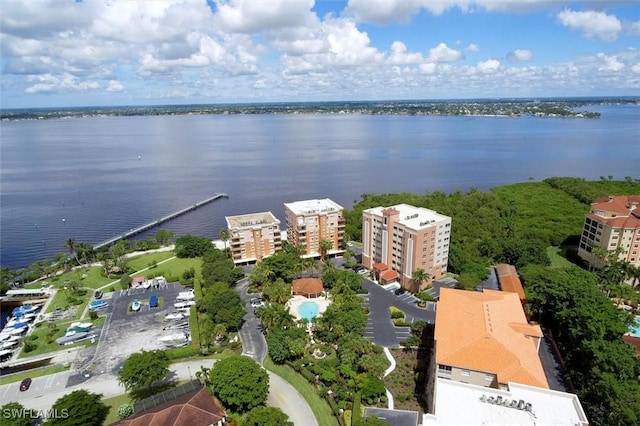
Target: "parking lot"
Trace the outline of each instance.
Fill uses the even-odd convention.
[[[175,320],[164,320],[165,315],[175,311],[174,304],[180,291],[184,291],[184,287],[179,284],[169,284],[161,288],[137,289],[112,293],[112,295],[105,295],[102,300],[107,301],[109,306],[99,312],[107,315],[104,325],[95,331],[99,338],[97,344],[80,350],[74,366],[80,375],[70,378],[71,384],[81,381],[88,375],[93,376],[108,373],[116,374],[121,365],[131,354],[144,350],[152,350],[165,348],[158,339],[169,334],[176,333]],[[158,307],[152,309],[149,305],[149,300],[152,295],[157,295],[160,303]],[[139,311],[133,312],[130,307],[135,299],[141,304]],[[182,322],[187,323],[188,315]]]

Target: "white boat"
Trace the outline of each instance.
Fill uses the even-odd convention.
[[[158,341],[164,345],[170,347],[178,347],[186,345],[188,342],[188,336],[184,333],[177,333],[175,334],[167,335],[159,338]]]
[[[176,298],[178,300],[191,300],[195,299],[195,293],[192,291],[188,291],[184,292],[180,292]]]
[[[141,304],[138,300],[134,300],[132,303],[131,307],[133,311],[139,311],[141,306]]]
[[[187,301],[183,301],[174,303],[174,307],[178,309],[187,308],[191,306],[195,305],[195,301],[191,300]]]
[[[184,315],[182,313],[178,312],[173,312],[169,314],[168,314],[163,318],[166,320],[176,320],[183,319],[184,317]]]
[[[152,280],[147,280],[143,282],[142,285],[143,288],[146,289],[150,288],[152,284]]]
[[[77,327],[86,328],[91,328],[93,325],[93,323],[89,322],[72,322],[68,328],[73,328]]]
[[[11,335],[18,335],[22,334],[28,330],[28,327],[22,327],[20,328],[16,328],[11,331]]]
[[[15,342],[19,341],[22,337],[17,335],[13,335],[15,336],[11,336],[6,340],[9,342]]]
[[[15,346],[19,343],[16,341],[7,341],[3,343],[1,347],[3,349],[7,349]]]

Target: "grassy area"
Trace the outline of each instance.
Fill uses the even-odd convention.
[[[90,345],[90,341],[85,341],[62,347],[56,343],[56,339],[62,337],[65,333],[68,326],[78,318],[79,314],[74,318],[61,321],[49,323],[39,323],[43,325],[36,328],[25,340],[38,345],[34,350],[27,352],[21,351],[18,358],[25,358],[63,350],[79,346]],[[99,319],[94,322],[94,326],[99,325],[101,320],[103,324],[105,319]]]
[[[103,269],[96,265],[95,267],[81,268],[38,282],[28,284],[25,288],[39,288],[46,282],[56,287],[62,287],[66,281],[76,281],[83,287],[95,289],[106,285],[115,280],[101,276]]]
[[[547,248],[547,254],[549,258],[551,263],[551,267],[556,268],[573,267],[575,265],[565,258],[562,254],[562,249],[558,247],[551,246]]]
[[[61,365],[54,365],[52,366],[44,367],[39,369],[35,369],[24,372],[11,375],[5,376],[0,377],[0,385],[5,385],[11,383],[19,382],[26,378],[34,378],[43,376],[53,374],[67,370],[70,367]]]
[[[53,312],[56,308],[66,309],[72,306],[78,306],[78,310],[84,309],[84,306],[91,295],[91,291],[85,290],[85,294],[72,296],[69,290],[60,289],[56,293],[53,299],[49,304],[45,312],[46,313]],[[80,303],[73,303],[73,300],[80,301]]]
[[[277,365],[267,356],[264,361],[264,367],[268,370],[280,376],[289,383],[300,393],[310,406],[320,426],[337,426],[338,423],[328,405],[318,394],[315,388],[304,378],[289,367]]]
[[[174,256],[173,251],[166,251],[168,252],[163,252],[143,254],[135,257],[130,258],[126,261],[131,271],[136,271],[144,269],[150,266],[153,261],[160,262],[164,260],[168,259]],[[162,265],[158,266],[161,267]]]
[[[124,404],[133,404],[128,395],[124,394],[117,396],[103,399],[102,402],[106,405],[110,407],[110,409],[104,424],[107,425],[114,423],[118,421],[117,412],[118,408]]]

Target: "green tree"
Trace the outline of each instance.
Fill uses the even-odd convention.
[[[421,287],[424,282],[429,280],[429,276],[427,272],[420,268],[413,271],[412,275],[412,279],[416,285],[416,290],[420,290]]]
[[[33,417],[37,417],[37,414],[32,410],[28,410],[21,404],[17,402],[10,402],[0,407],[0,426],[31,426],[33,423]]]
[[[324,239],[319,241],[319,247],[321,256],[321,260],[325,259],[328,252],[330,250],[333,248],[333,242],[329,240],[324,240]]]
[[[267,396],[269,385],[269,378],[267,373],[253,359],[243,356],[233,356],[217,361],[214,365],[210,372],[210,379],[213,392],[227,408],[233,411],[241,414],[249,411],[254,408],[264,404]]]
[[[109,411],[109,407],[102,402],[102,394],[91,393],[85,390],[76,390],[58,399],[52,406],[52,410],[60,415],[52,417],[45,422],[45,426],[101,426],[105,420]]]
[[[121,370],[118,373],[118,382],[125,387],[126,391],[130,393],[132,399],[137,400],[147,397],[156,393],[160,390],[157,386],[159,382],[167,377],[170,372],[169,370],[170,360],[165,350],[144,351],[132,354],[124,363]]]
[[[286,284],[281,278],[275,282],[271,284],[266,285],[263,289],[263,294],[268,300],[278,304],[283,304],[287,302],[291,296],[291,285]]]
[[[262,406],[253,409],[246,414],[240,423],[240,426],[295,426],[289,419],[289,417],[278,408]]]
[[[191,235],[185,235],[180,237],[176,240],[174,252],[178,258],[194,258],[203,256],[206,252],[212,248],[212,243],[209,238],[199,237]]]
[[[160,230],[156,232],[155,237],[156,242],[160,245],[166,245],[173,239],[174,235],[173,231],[167,230]]]
[[[236,291],[230,288],[221,286],[215,286],[211,289],[204,289],[205,294],[202,303],[206,310],[211,316],[215,324],[224,324],[230,329],[238,329],[242,323],[245,314],[244,303]]]
[[[222,241],[224,245],[224,252],[227,253],[227,248],[228,234],[227,230],[223,228],[224,229],[220,229],[219,234],[220,238]]]

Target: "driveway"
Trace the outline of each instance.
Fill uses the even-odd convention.
[[[243,354],[252,358],[262,365],[264,359],[267,351],[267,345],[264,337],[261,332],[262,328],[261,321],[255,316],[249,300],[257,295],[247,293],[249,283],[248,279],[244,278],[235,285],[236,290],[245,304],[245,312],[244,321],[238,332],[243,348]]]
[[[118,383],[115,375],[109,374],[94,377],[82,384],[64,388],[70,372],[63,372],[48,376],[34,378],[30,389],[25,392],[19,392],[19,382],[0,386],[0,406],[12,401],[18,401],[27,408],[38,410],[47,410],[51,408],[57,399],[75,390],[84,389],[90,392],[102,394],[106,398],[121,395],[126,391]],[[317,426],[318,424],[309,406],[299,393],[287,382],[269,371],[270,385],[267,400],[268,405],[279,408],[289,416],[296,426]],[[170,368],[174,373],[177,380],[195,379],[195,373],[200,371],[201,366],[211,368],[215,360],[207,359],[172,364]]]
[[[363,286],[369,293],[363,296],[363,308],[368,307],[370,311],[364,337],[370,340],[376,344],[385,347],[395,347],[399,346],[401,341],[407,338],[411,333],[409,327],[395,327],[390,319],[389,307],[394,306],[404,311],[406,315],[405,319],[407,323],[412,323],[416,321],[421,320],[431,324],[435,323],[435,303],[428,302],[426,308],[419,308],[416,302],[417,298],[407,293],[398,296],[368,279],[364,279]]]

